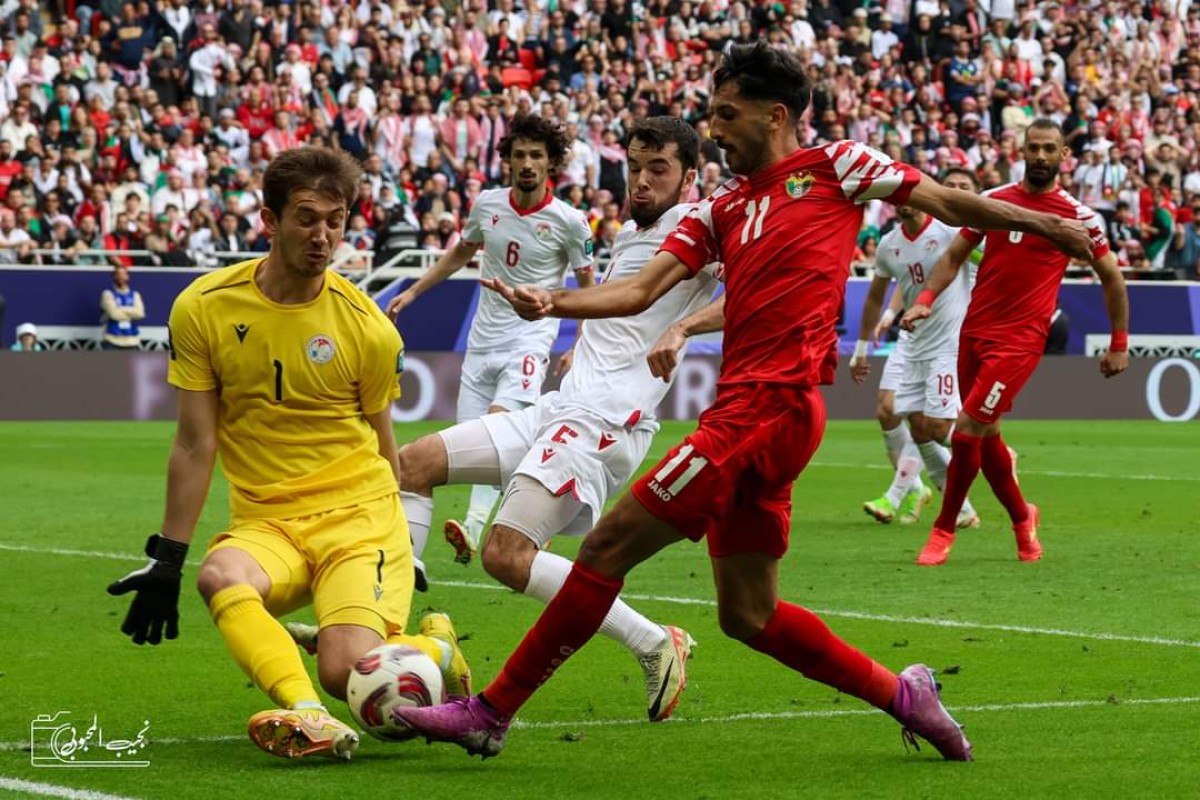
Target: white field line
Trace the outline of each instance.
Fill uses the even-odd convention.
[[[134,798],[95,791],[65,787],[52,784],[0,777],[0,791],[20,792],[29,795],[60,798],[66,798],[70,800],[135,800]]]
[[[1026,469],[1019,466],[1019,474],[1040,476],[1091,479],[1102,479],[1148,481],[1200,482],[1200,475],[1119,474],[1092,472]],[[809,466],[820,468],[875,470],[895,472],[891,466],[880,463],[860,463],[825,461],[812,461]]]
[[[1018,634],[1052,636],[1097,641],[1105,641],[1192,648],[1200,649],[1200,641],[1153,636],[1142,636],[1001,624],[924,617],[881,614],[853,610],[820,608],[812,607],[812,612],[828,617],[878,622],[928,626],[952,629],[991,630]],[[94,558],[141,563],[143,556],[110,552],[34,547],[0,543],[0,551]],[[716,607],[716,601],[709,599],[636,593],[622,593],[625,600]],[[464,581],[446,581],[430,580],[431,585],[487,591],[512,591],[501,584]],[[199,562],[188,562],[193,567]]]
[[[1167,706],[1200,704],[1200,696],[1171,697],[1118,700],[1080,700],[946,706],[956,714],[995,713],[1032,711],[1094,709],[1117,706]],[[751,721],[786,721],[812,719],[830,719],[879,715],[882,711],[872,708],[801,711],[748,712],[717,716],[695,717],[674,717],[666,723],[673,726],[699,724],[717,725]],[[515,729],[530,730],[553,730],[579,728],[598,728],[649,725],[644,717],[629,719],[595,719],[530,722],[516,719],[511,726]],[[242,741],[245,735],[212,735],[195,737],[167,737],[149,740],[149,747]],[[29,741],[16,742],[0,742],[0,751],[28,749]],[[148,750],[146,756],[151,757],[153,753]],[[107,794],[96,798],[109,798]]]

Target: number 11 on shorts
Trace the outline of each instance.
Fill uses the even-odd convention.
[[[709,462],[703,456],[692,456],[694,448],[690,443],[682,446],[677,454],[662,466],[654,476],[653,480],[667,495],[672,496],[676,495],[684,489]],[[664,481],[680,466],[686,462],[688,466],[668,485],[663,485]]]

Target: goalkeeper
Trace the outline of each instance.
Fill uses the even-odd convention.
[[[364,653],[386,641],[416,646],[442,667],[451,694],[470,694],[470,674],[448,617],[434,613],[421,620],[421,636],[404,636],[413,590],[412,549],[398,494],[399,464],[389,410],[398,393],[404,350],[397,330],[369,298],[326,266],[340,241],[361,174],[358,164],[343,154],[315,147],[284,151],[272,161],[264,175],[262,220],[273,242],[268,255],[201,276],[177,297],[170,315],[171,353],[167,380],[178,389],[178,427],[168,466],[166,509],[162,530],[147,541],[148,564],[108,586],[112,595],[135,594],[121,630],[139,645],[178,636],[178,602],[185,556],[207,494],[217,453],[230,484],[230,525],[209,544],[198,574],[198,589],[237,663],[278,706],[250,718],[248,735],[263,750],[280,757],[323,755],[349,759],[357,746],[358,734],[328,713],[279,617],[312,602],[319,626],[318,673],[324,690],[342,700],[351,668]]]

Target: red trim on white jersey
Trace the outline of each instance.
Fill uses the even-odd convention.
[[[543,209],[552,203],[555,198],[548,185],[547,186],[543,200],[529,208],[522,208],[518,206],[515,200],[515,191],[510,187],[508,197],[511,208],[520,216],[527,216],[535,213]]]
[[[902,222],[899,227],[900,231],[904,238],[910,242],[916,242],[920,237],[929,227],[933,223],[935,218],[927,213],[925,221],[915,235],[911,236],[910,237]]]

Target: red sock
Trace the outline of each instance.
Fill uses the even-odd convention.
[[[888,710],[899,685],[897,676],[836,636],[819,617],[802,607],[780,601],[763,631],[745,643],[752,648],[768,655],[809,678],[831,686],[842,692],[858,697],[879,708]]]
[[[482,693],[488,704],[505,716],[513,716],[518,710],[566,659],[595,635],[620,592],[624,581],[607,577],[575,562],[565,583],[551,601],[496,677]]]
[[[1028,505],[1013,474],[1013,464],[1007,447],[1000,434],[983,438],[982,449],[982,470],[995,495],[1008,512],[1013,523],[1018,524],[1024,522],[1028,517]]]
[[[935,522],[935,529],[951,533],[956,530],[958,516],[971,485],[979,473],[981,462],[982,439],[955,430],[951,439],[951,458],[948,468],[941,510]]]

